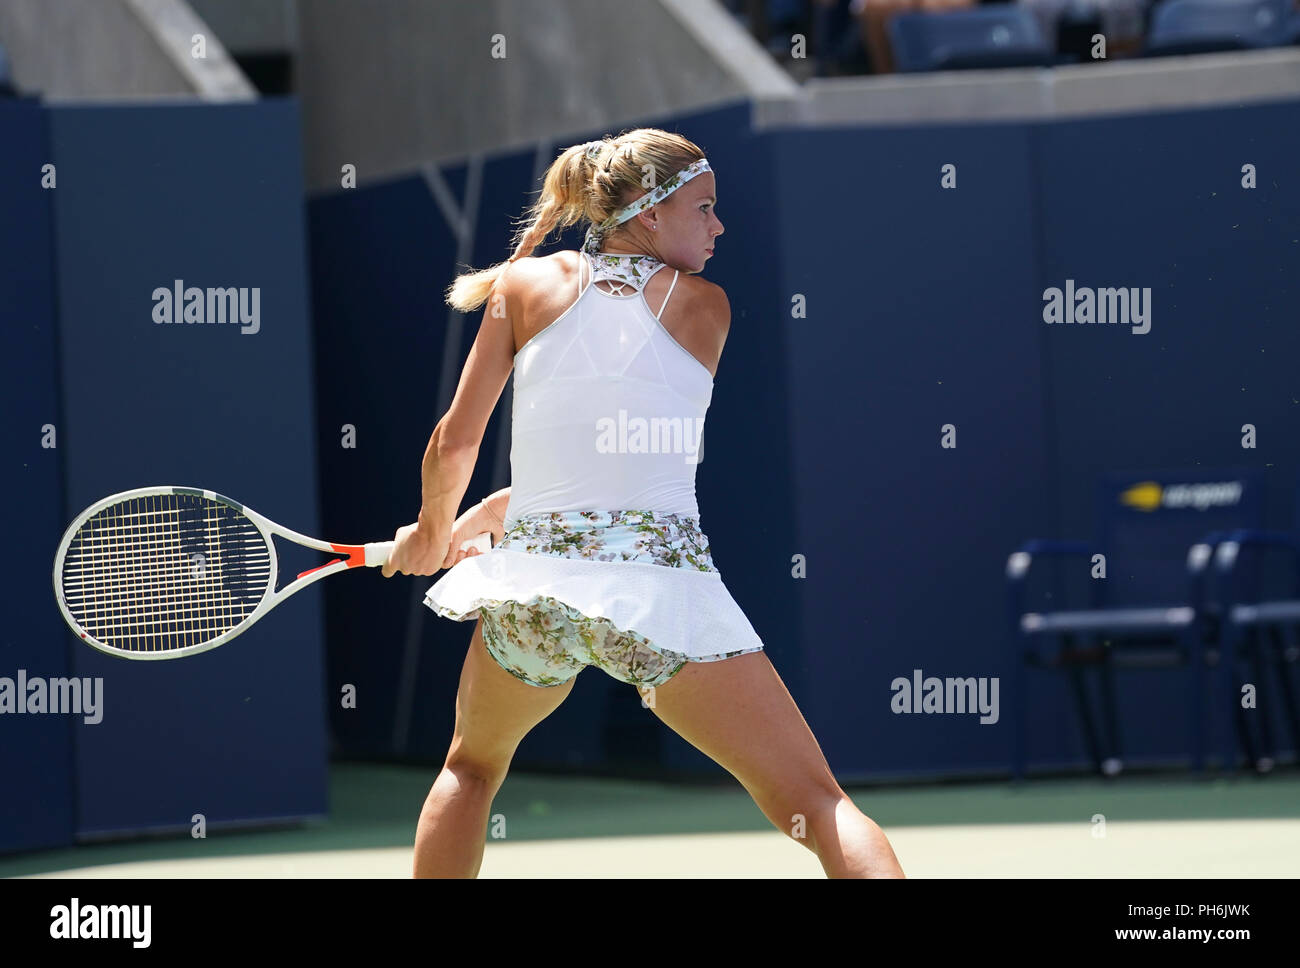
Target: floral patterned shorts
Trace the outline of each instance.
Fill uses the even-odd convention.
[[[588,665],[596,665],[618,680],[647,688],[665,683],[688,662],[687,656],[651,645],[644,636],[616,628],[606,619],[589,616],[553,598],[541,596],[532,602],[491,602],[480,607],[486,649],[501,666],[521,680],[535,686],[556,686],[569,681]],[[706,539],[694,517],[637,510],[556,512],[522,516],[496,547],[537,554],[605,561],[630,561],[716,572]]]

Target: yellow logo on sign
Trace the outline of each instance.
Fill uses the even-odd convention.
[[[1120,494],[1120,502],[1143,511],[1153,511],[1160,507],[1162,498],[1162,486],[1156,482],[1147,481],[1135,485]]]

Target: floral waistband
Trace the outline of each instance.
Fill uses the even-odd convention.
[[[601,561],[638,562],[716,573],[706,536],[700,529],[697,517],[672,513],[668,514],[646,510],[623,510],[605,511],[584,510],[530,514],[518,518],[496,547],[536,554]]]

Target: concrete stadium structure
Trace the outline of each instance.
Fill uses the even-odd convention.
[[[719,4],[706,0],[652,0],[620,8],[615,22],[603,0],[488,0],[470,5],[391,0],[362,4],[339,0],[277,0],[9,0],[0,7],[0,43],[9,49],[18,86],[52,100],[188,98],[238,102],[258,95],[232,58],[275,50],[293,62],[294,89],[302,104],[303,150],[308,190],[324,190],[337,185],[341,164],[355,164],[359,183],[393,177],[441,161],[497,152],[605,127],[614,132],[632,119],[669,116],[750,99],[756,127],[876,125],[1042,119],[1255,103],[1290,97],[1300,90],[1300,48],[1056,67],[819,79],[797,84]],[[206,59],[191,56],[193,35],[207,39]]]

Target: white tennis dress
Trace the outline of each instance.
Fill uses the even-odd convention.
[[[761,640],[723,583],[700,525],[694,482],[706,414],[714,384],[708,369],[670,335],[658,319],[677,282],[677,273],[658,312],[652,312],[644,297],[645,284],[664,264],[649,256],[580,252],[578,297],[568,309],[521,348],[514,360],[510,499],[504,520],[505,536],[495,549],[460,561],[429,589],[424,602],[437,613],[456,620],[496,617],[493,655],[519,677],[542,686],[566,681],[565,671],[596,663],[625,681],[663,681],[685,661],[712,661],[764,648]],[[618,634],[672,660],[641,677],[609,668]],[[528,625],[541,658],[509,654],[506,632],[521,632]],[[573,620],[555,623],[514,607],[541,603]],[[609,630],[609,643],[594,642],[590,627]],[[604,278],[622,284],[612,293],[593,285]]]

